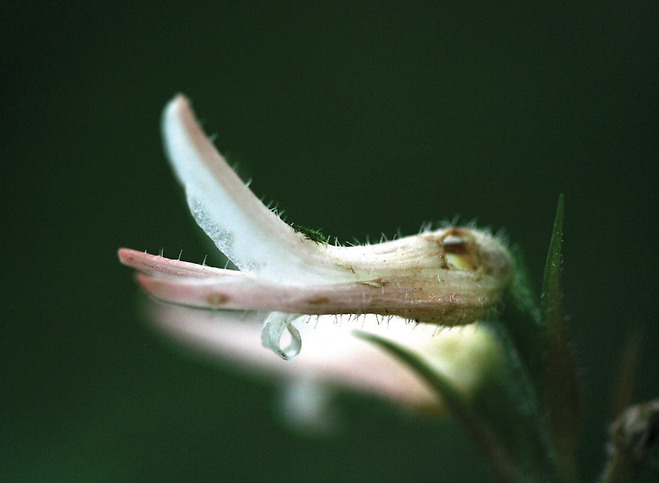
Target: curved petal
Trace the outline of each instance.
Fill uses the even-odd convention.
[[[187,99],[180,94],[168,104],[163,113],[162,128],[167,154],[179,180],[184,187],[190,209],[196,221],[217,246],[239,269],[254,272],[264,279],[286,281],[296,284],[349,279],[353,276],[347,268],[333,264],[324,252],[326,245],[314,243],[285,223],[256,197],[229,166],[204,133],[194,115]]]
[[[302,315],[296,314],[289,314],[278,312],[273,312],[269,314],[264,323],[261,332],[261,340],[263,346],[274,351],[281,356],[284,360],[288,360],[298,355],[301,348],[301,337],[299,331],[291,323]],[[290,341],[286,347],[282,347],[282,338],[286,330],[290,336]]]

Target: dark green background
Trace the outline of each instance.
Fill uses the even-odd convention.
[[[127,268],[119,266],[115,252],[120,246],[159,251],[199,263],[209,249],[192,221],[162,152],[159,131],[160,109],[177,92],[186,92],[220,147],[260,196],[277,201],[295,223],[320,228],[344,241],[416,231],[423,221],[461,216],[506,231],[524,250],[536,287],[539,283],[558,193],[566,193],[564,289],[572,336],[582,371],[585,409],[580,459],[583,478],[591,481],[600,470],[613,379],[625,338],[635,324],[647,326],[636,399],[659,396],[656,311],[657,65],[657,8],[655,2],[512,8],[485,4],[463,7],[441,3],[214,3],[206,4],[118,2],[21,2],[21,8],[2,8],[2,207],[3,219],[1,480],[90,480],[99,481],[207,479],[379,480],[484,479],[488,475],[467,438],[453,425],[403,415],[376,401],[345,396],[342,403],[350,423],[332,439],[315,439],[288,432],[274,416],[275,388],[181,354],[155,336],[138,316],[138,291]]]

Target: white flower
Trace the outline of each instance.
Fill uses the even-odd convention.
[[[214,309],[212,322],[187,308],[160,305],[158,318],[162,327],[185,338],[232,355],[266,371],[324,374],[328,378],[352,387],[374,390],[419,406],[438,398],[393,358],[350,333],[355,327],[389,338],[419,354],[467,393],[485,372],[482,367],[497,367],[502,352],[490,329],[473,324],[459,331],[440,331],[438,327],[472,324],[498,305],[512,278],[513,265],[506,247],[489,233],[471,228],[445,228],[374,245],[344,247],[327,244],[306,232],[294,229],[261,203],[228,165],[203,132],[185,97],[179,95],[168,104],[163,115],[163,130],[168,157],[184,189],[191,212],[198,224],[239,270],[218,269],[121,248],[119,255],[122,262],[138,270],[138,281],[146,291],[161,300],[187,306]],[[240,315],[245,309],[262,314],[261,343],[286,360],[299,355],[304,334],[305,348],[297,361],[280,364],[254,343],[254,322],[242,321]],[[351,317],[359,322],[346,323]]]

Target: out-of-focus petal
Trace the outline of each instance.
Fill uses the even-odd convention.
[[[267,314],[193,309],[154,301],[150,303],[150,319],[153,324],[180,342],[211,355],[244,372],[271,381],[297,381],[305,378],[336,388],[340,388],[376,395],[404,406],[429,411],[439,411],[443,407],[437,393],[427,387],[417,374],[374,345],[351,335],[351,329],[376,333],[418,353],[455,384],[456,388],[467,397],[482,381],[481,377],[489,377],[503,359],[500,346],[492,330],[481,324],[438,331],[436,327],[428,324],[414,324],[397,317],[384,318],[373,315],[302,317],[292,322],[303,338],[305,349],[295,358],[286,362],[261,346],[261,325]],[[492,366],[491,370],[483,371],[483,361]]]

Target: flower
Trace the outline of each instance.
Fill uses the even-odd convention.
[[[378,244],[350,247],[330,245],[311,232],[288,225],[258,199],[227,164],[200,127],[186,98],[179,94],[165,108],[162,125],[167,154],[186,195],[191,212],[201,228],[239,270],[213,268],[126,249],[119,250],[120,262],[138,270],[137,280],[144,290],[158,299],[175,305],[158,304],[155,319],[163,329],[202,346],[226,353],[264,371],[310,373],[354,387],[382,393],[415,406],[437,406],[437,395],[407,368],[371,344],[353,335],[354,328],[389,339],[419,355],[429,364],[450,379],[465,395],[490,370],[495,370],[503,359],[502,350],[491,328],[473,325],[498,306],[513,277],[513,263],[505,244],[487,232],[471,228],[448,227]],[[286,360],[300,355],[303,334],[306,346],[298,361],[277,364],[254,340],[259,329],[262,344]],[[240,319],[245,310],[258,311],[249,322]],[[453,332],[439,329],[458,325],[466,327]],[[205,313],[181,306],[211,309]]]

